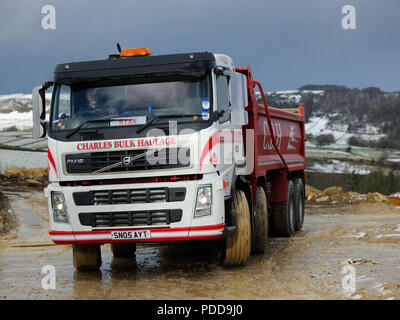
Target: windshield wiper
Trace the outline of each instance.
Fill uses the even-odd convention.
[[[150,120],[145,124],[141,127],[136,130],[136,132],[137,134],[141,132],[152,124],[162,119],[174,118],[193,117],[200,117],[203,115],[193,114],[170,114],[168,115],[160,115],[156,116]]]
[[[103,119],[98,119],[88,120],[84,122],[68,133],[65,137],[68,139],[75,133],[88,124],[93,123],[97,123],[108,122],[112,120],[112,118],[101,118]]]
[[[152,124],[162,119],[174,118],[193,117],[200,117],[203,115],[193,114],[173,114],[171,115],[160,115],[155,117],[150,120],[136,131],[136,133],[139,133],[148,127]],[[95,119],[86,121],[81,124],[67,134],[66,137],[68,139],[74,134],[82,128],[88,124],[93,123],[97,123],[108,122],[114,119],[115,118],[102,118],[100,119]]]

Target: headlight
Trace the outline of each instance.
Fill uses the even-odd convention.
[[[69,221],[63,195],[61,192],[52,192],[52,206],[54,221],[57,222],[69,222]]]
[[[204,215],[209,215],[211,214],[212,194],[212,187],[211,185],[208,185],[204,186],[200,186],[198,189],[197,194],[197,198],[195,212],[195,217],[206,216]]]

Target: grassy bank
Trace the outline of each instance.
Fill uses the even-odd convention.
[[[340,173],[330,173],[310,172],[306,172],[306,183],[321,190],[334,186],[340,187],[345,191],[354,191],[359,193],[378,192],[382,194],[387,195],[400,191],[400,177],[398,171],[391,171],[387,174],[382,172],[380,169],[367,175],[361,175],[354,173],[350,174]]]

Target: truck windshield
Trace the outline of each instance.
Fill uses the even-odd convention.
[[[208,121],[211,110],[211,92],[210,75],[199,77],[184,78],[177,80],[146,83],[126,83],[115,85],[110,85],[110,78],[107,82],[85,83],[59,84],[56,88],[51,121],[51,130],[71,130],[87,122],[94,126],[106,127],[138,125],[145,125],[152,117],[161,117],[171,114],[184,115],[177,117],[176,121]],[[199,117],[184,117],[185,114],[190,115],[202,115]],[[98,119],[110,119],[110,121],[91,121]]]

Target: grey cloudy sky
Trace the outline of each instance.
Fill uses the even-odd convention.
[[[23,92],[30,92],[33,87],[51,79],[56,63],[102,59],[116,52],[116,43],[120,42],[123,47],[149,47],[153,54],[160,54],[202,51],[225,53],[231,56],[237,66],[251,66],[256,79],[260,81],[266,91],[295,89],[305,84],[337,84],[360,88],[376,86],[388,91],[400,91],[400,0],[248,0],[244,1],[230,0],[82,0],[59,1],[53,0],[0,0],[0,94]],[[353,5],[356,9],[357,30],[344,30],[341,25],[343,5]],[[56,10],[56,30],[43,30],[41,26],[43,16],[41,12],[43,5],[53,5]]]

